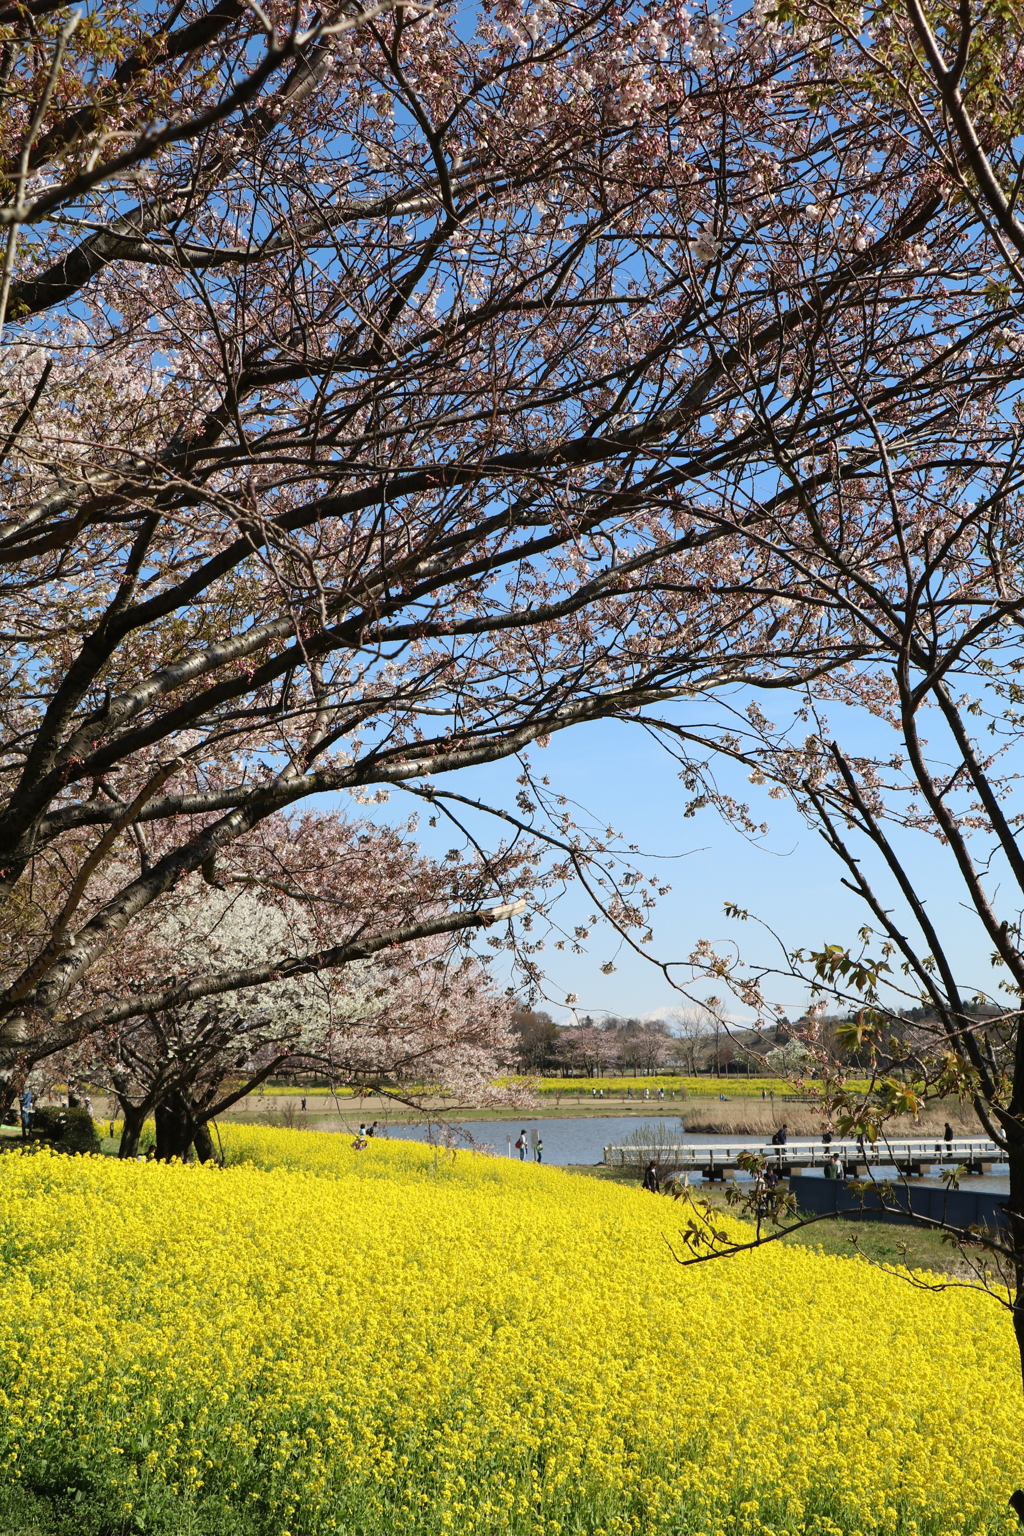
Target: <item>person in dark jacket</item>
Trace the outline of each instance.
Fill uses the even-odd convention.
[[[776,1131],[772,1138],[772,1145],[781,1146],[786,1146],[788,1139],[788,1129],[785,1123]]]
[[[951,1146],[954,1136],[953,1128],[949,1122],[946,1122],[944,1128],[944,1138],[947,1148]]]
[[[656,1165],[654,1161],[651,1161],[645,1173],[642,1184],[642,1188],[647,1191],[654,1193],[659,1193],[659,1184]]]

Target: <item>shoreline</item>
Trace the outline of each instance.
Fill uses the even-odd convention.
[[[217,1119],[225,1122],[265,1124],[286,1128],[353,1134],[361,1123],[381,1122],[382,1129],[451,1124],[480,1125],[515,1122],[524,1127],[559,1120],[591,1121],[682,1122],[684,1134],[764,1137],[765,1141],[785,1122],[792,1137],[820,1135],[822,1116],[809,1104],[788,1099],[771,1105],[747,1098],[691,1097],[685,1100],[594,1101],[588,1095],[555,1105],[542,1102],[531,1106],[463,1105],[451,1100],[428,1101],[420,1107],[400,1106],[374,1095],[326,1102],[323,1096],[308,1096],[306,1111],[301,1111],[301,1095],[269,1093],[249,1096]],[[979,1134],[973,1114],[957,1104],[922,1114],[918,1121],[903,1116],[890,1124],[891,1135],[941,1135],[947,1117],[958,1134]],[[98,1096],[93,1107],[93,1116],[101,1126],[119,1117],[116,1107]]]

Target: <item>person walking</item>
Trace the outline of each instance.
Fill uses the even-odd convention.
[[[951,1150],[952,1143],[954,1138],[954,1133],[951,1125],[947,1120],[944,1127],[944,1139],[947,1150]]]
[[[307,1108],[307,1102],[306,1097],[303,1096],[301,1099],[300,1106],[302,1112],[305,1112]]]
[[[26,1084],[20,1096],[22,1133],[24,1139],[28,1139],[31,1131],[34,1109],[34,1096],[31,1088]]]
[[[536,1141],[534,1150],[535,1162],[539,1164],[542,1162],[543,1140],[539,1135]]]
[[[646,1192],[659,1193],[659,1184],[656,1164],[652,1159],[644,1175],[642,1187]]]

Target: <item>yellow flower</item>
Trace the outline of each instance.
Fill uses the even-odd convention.
[[[1019,1480],[1019,1391],[1011,1326],[995,1303],[962,1290],[926,1295],[864,1263],[781,1246],[721,1263],[680,1270],[669,1254],[679,1208],[641,1193],[545,1168],[469,1154],[448,1158],[419,1143],[378,1141],[356,1156],[344,1137],[234,1125],[223,1129],[226,1169],[11,1154],[0,1158],[0,1484],[68,1488],[82,1494],[83,1528],[132,1521],[147,1532],[235,1530],[277,1536],[362,1530],[369,1536],[637,1536],[657,1530],[685,1536],[1001,1536],[1014,1528],[1004,1500]]]

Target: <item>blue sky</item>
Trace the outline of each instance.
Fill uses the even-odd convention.
[[[743,771],[727,766],[719,771],[719,783],[750,804],[757,819],[770,822],[770,835],[754,844],[709,810],[687,820],[681,813],[686,796],[671,759],[646,732],[628,723],[605,721],[555,735],[548,749],[531,754],[535,770],[641,849],[640,863],[673,887],[658,903],[651,952],[666,960],[683,960],[699,938],[740,945],[749,960],[775,958],[774,946],[753,926],[725,918],[724,903],[734,902],[771,924],[787,947],[819,948],[827,942],[853,943],[866,914],[859,901],[841,885],[841,870],[818,836],[788,803],[769,800],[767,792],[748,783]],[[686,1004],[653,965],[617,945],[614,934],[597,929],[581,957],[546,949],[549,1006],[557,1019],[571,1016],[562,1003],[569,992],[579,994],[578,1012],[641,1015]],[[976,920],[964,910],[948,855],[922,834],[907,834],[903,845],[912,871],[928,896],[930,913],[938,920],[967,986],[995,986]],[[514,760],[439,778],[438,786],[510,807],[514,805],[517,767]],[[847,745],[880,747],[880,725],[850,717],[843,723]],[[777,982],[768,995],[795,1017],[807,1003],[807,991],[795,982]],[[570,928],[589,914],[590,905],[583,893],[571,892],[560,908],[561,923]],[[450,829],[431,830],[421,821],[421,841],[426,851],[440,855],[455,841]],[[408,813],[411,798],[397,791],[377,815],[388,820]],[[606,977],[599,966],[614,955],[616,972]]]

